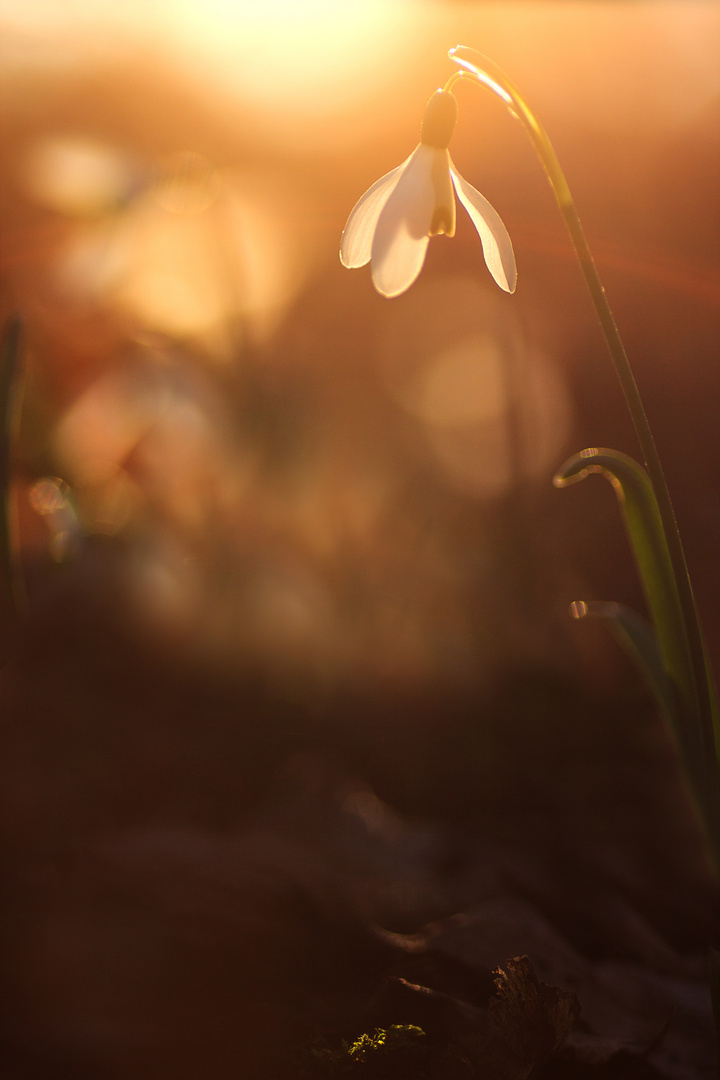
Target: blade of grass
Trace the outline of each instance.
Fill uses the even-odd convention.
[[[667,677],[657,636],[651,624],[631,608],[615,602],[575,601],[569,607],[574,619],[597,618],[606,621],[612,633],[645,678],[660,707],[672,721],[674,726],[680,722],[677,713],[677,698]]]
[[[567,460],[553,479],[556,487],[563,487],[576,482],[593,473],[601,474],[611,483],[617,495],[647,601],[664,668],[675,704],[667,713],[688,771],[690,782],[702,811],[715,852],[720,854],[720,821],[718,793],[718,772],[714,743],[706,745],[705,731],[696,709],[694,670],[676,578],[653,486],[645,470],[629,456],[607,448],[589,448]],[[708,693],[715,703],[714,687],[707,670]],[[712,716],[718,716],[716,706]]]
[[[12,466],[12,455],[19,422],[23,378],[22,365],[22,327],[19,317],[13,316],[9,321],[0,340],[0,590],[2,594],[2,617],[6,649],[11,644],[24,609],[24,591],[17,558],[15,511],[11,488]]]

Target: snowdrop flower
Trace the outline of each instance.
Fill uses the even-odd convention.
[[[423,119],[420,143],[406,161],[376,182],[362,197],[351,212],[342,235],[340,257],[344,267],[355,268],[371,263],[373,284],[380,294],[386,297],[399,296],[412,285],[421,271],[430,237],[441,234],[453,237],[455,230],[455,193],[467,211],[480,237],[487,266],[496,283],[510,294],[516,287],[516,269],[511,240],[499,216],[487,200],[455,170],[447,149],[458,117],[456,97],[449,90],[438,90],[428,101]]]

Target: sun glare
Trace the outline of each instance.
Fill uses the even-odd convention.
[[[328,0],[265,0],[261,4],[253,0],[159,0],[118,5],[96,0],[72,0],[64,5],[43,2],[29,7],[16,0],[7,0],[1,22],[18,43],[18,65],[34,58],[47,63],[53,51],[55,64],[68,64],[68,44],[75,62],[94,61],[105,53],[142,44],[142,49],[160,49],[171,62],[180,59],[189,78],[200,78],[205,87],[252,102],[261,118],[281,106],[287,117],[310,111],[317,117],[333,116],[394,83],[405,62],[399,57],[401,41],[431,28],[434,6],[430,0],[345,0],[341,5]]]
[[[299,115],[311,115],[319,122],[337,117],[356,104],[397,83],[398,68],[405,66],[397,57],[403,37],[408,35],[419,9],[428,5],[406,0],[346,0],[341,5],[329,0],[314,0],[300,4],[287,0],[267,0],[262,5],[249,0],[213,0],[201,6],[193,0],[173,1],[167,11],[168,20],[183,52],[190,46],[211,83],[253,105],[259,121],[271,116],[275,131],[280,120],[285,137],[293,137]],[[332,137],[338,137],[337,128],[333,128]],[[313,131],[314,141],[321,132]]]

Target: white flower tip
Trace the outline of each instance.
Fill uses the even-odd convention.
[[[503,269],[502,277],[493,275],[499,287],[511,295],[516,291],[517,281],[517,273],[513,258],[513,263],[510,274],[506,275]]]
[[[392,299],[407,291],[406,287],[399,290],[386,290],[375,282],[373,284],[377,293],[384,298],[388,299]]]
[[[400,178],[405,162],[388,173],[373,184],[360,198],[348,217],[341,239],[340,258],[342,265],[347,268],[360,268],[370,261],[373,238],[379,216],[389,196]]]
[[[517,280],[516,264],[511,240],[501,219],[489,202],[455,170],[451,168],[451,176],[458,198],[467,211],[480,237],[487,267],[498,286],[505,291],[511,294],[515,291]]]
[[[392,299],[401,295],[408,291],[413,282],[402,284],[393,283],[391,284],[378,279],[373,274],[373,285],[378,294],[384,298]]]
[[[359,203],[351,214],[342,234],[339,255],[342,265],[347,268],[357,268],[366,264],[370,258],[371,233],[367,226],[359,217]]]
[[[353,261],[347,249],[347,244],[346,246],[341,239],[341,247],[339,253],[339,257],[342,265],[347,268],[356,268],[361,265],[365,265],[368,260],[367,258],[363,263],[352,262]]]
[[[517,272],[512,248],[505,248],[495,252],[490,244],[485,243],[484,248],[486,265],[497,285],[504,291],[511,295],[515,292],[517,283]]]

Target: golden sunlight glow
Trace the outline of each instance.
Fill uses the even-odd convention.
[[[345,0],[341,5],[334,0],[306,0],[302,3],[284,0],[207,0],[201,5],[192,0],[171,0],[169,8],[177,31],[201,47],[206,46],[223,61],[232,64],[238,84],[252,89],[259,100],[281,98],[286,106],[294,111],[309,94],[314,98],[314,106],[324,112],[334,112],[359,91],[356,81],[381,76],[383,64],[391,65],[391,52],[397,48],[398,31],[406,28],[417,4],[402,0]]]
[[[181,62],[184,77],[200,86],[205,94],[252,104],[251,122],[271,138],[326,141],[323,119],[342,116],[351,106],[375,97],[394,85],[415,58],[407,56],[402,47],[412,34],[413,46],[437,33],[438,7],[430,0],[316,0],[204,0],[147,0],[143,3],[121,5],[97,0],[69,0],[65,4],[7,0],[1,22],[12,37],[8,65],[20,71],[50,62],[55,68],[94,65],[101,56],[116,61],[122,55],[136,56],[139,42],[142,54],[160,50],[168,69]],[[311,115],[318,122],[297,128],[300,114]]]
[[[439,56],[459,40],[493,56],[516,80],[522,78],[538,108],[549,105],[574,118],[581,109],[586,124],[631,128],[639,122],[671,127],[704,107],[720,90],[716,45],[720,19],[717,7],[702,0],[687,0],[682,4],[618,4],[601,0],[585,3],[488,0],[481,5],[446,6],[434,0],[268,0],[146,0],[120,4],[107,0],[5,0],[0,18],[6,84],[17,74],[24,80],[32,69],[72,70],[126,57],[131,63],[161,57],[160,77],[179,65],[185,78],[224,109],[239,101],[253,106],[252,122],[270,138],[319,143],[354,139],[353,127],[325,124],[363,102],[376,101],[409,75],[417,80],[419,61],[437,50]],[[316,123],[297,125],[299,116],[315,117]],[[386,118],[378,112],[373,119],[379,129]]]

